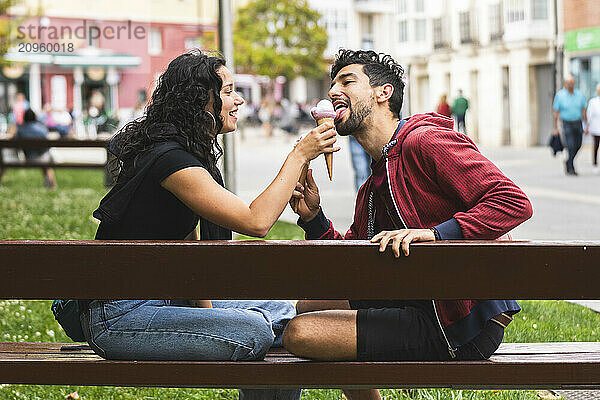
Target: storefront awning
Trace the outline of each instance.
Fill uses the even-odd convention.
[[[123,54],[97,55],[63,54],[24,53],[9,52],[3,56],[5,60],[11,62],[23,62],[40,64],[45,65],[52,65],[72,67],[80,66],[85,67],[135,67],[140,65],[142,61],[140,57]]]

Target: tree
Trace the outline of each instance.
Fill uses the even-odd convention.
[[[7,51],[9,47],[11,30],[11,21],[7,14],[9,7],[13,6],[14,0],[0,0],[0,64],[3,61],[2,57]]]
[[[325,62],[323,53],[327,45],[327,34],[325,28],[319,25],[321,14],[310,8],[305,0],[255,0],[239,10],[234,32],[234,42],[236,71],[240,72],[273,77],[284,76],[288,79],[292,79],[297,76],[312,77],[321,77],[325,70]]]

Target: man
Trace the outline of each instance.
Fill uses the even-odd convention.
[[[554,136],[559,136],[558,121],[559,117],[562,121],[563,134],[565,139],[568,152],[568,158],[566,162],[566,174],[573,176],[578,175],[574,167],[574,159],[582,144],[583,129],[582,120],[586,123],[586,102],[585,97],[579,90],[574,88],[575,82],[573,75],[568,75],[564,81],[564,87],[555,96],[553,104],[554,114]]]
[[[433,114],[419,114],[402,121],[399,117],[403,96],[402,68],[390,56],[368,51],[340,50],[331,71],[332,84],[329,93],[337,113],[335,125],[340,136],[352,135],[372,157],[372,174],[358,192],[353,223],[344,239],[369,239],[380,242],[380,252],[390,243],[395,256],[408,255],[410,242],[456,239],[497,239],[533,215],[531,205],[524,193],[481,154],[469,138],[452,130],[452,122],[447,118]],[[300,301],[297,306],[300,315],[293,319],[284,333],[283,343],[288,350],[300,356],[325,360],[461,360],[487,358],[497,349],[503,336],[504,328],[520,308],[513,300],[471,301],[390,301]],[[298,184],[293,200],[299,199],[299,225],[305,230],[307,239],[342,239],[322,210],[317,186],[309,169],[305,188]],[[379,398],[377,391],[362,392],[345,391],[349,397]]]
[[[460,88],[458,91],[458,96],[455,100],[452,109],[455,116],[456,122],[456,130],[465,134],[466,134],[466,125],[465,120],[466,112],[469,106],[468,100],[463,96],[463,92]]]

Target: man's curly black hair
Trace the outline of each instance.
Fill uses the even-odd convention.
[[[392,85],[394,89],[393,93],[389,100],[389,107],[395,118],[399,118],[403,101],[403,94],[405,85],[403,81],[404,69],[389,55],[382,53],[377,53],[371,50],[356,50],[340,49],[335,59],[331,69],[331,79],[334,79],[341,69],[349,65],[356,64],[363,65],[363,71],[369,78],[369,82],[372,87],[380,86],[388,83]]]
[[[222,85],[222,80],[216,71],[226,63],[221,56],[210,56],[196,50],[181,55],[170,62],[166,70],[160,77],[143,116],[126,124],[113,139],[110,148],[117,158],[115,167],[120,169],[124,179],[130,178],[137,160],[140,155],[149,150],[157,143],[168,141],[175,141],[182,145],[184,149],[202,161],[213,178],[218,176],[217,160],[222,154],[222,150],[215,138],[222,128],[223,124],[220,118],[222,103],[219,95]],[[213,117],[204,109],[211,100]]]

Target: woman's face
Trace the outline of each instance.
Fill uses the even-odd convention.
[[[237,113],[239,106],[243,104],[244,102],[243,98],[234,91],[234,83],[232,74],[226,67],[222,66],[217,70],[217,74],[221,77],[223,84],[220,92],[220,96],[222,103],[222,107],[220,117],[223,123],[223,126],[220,133],[226,133],[234,131],[236,129],[237,119]]]

